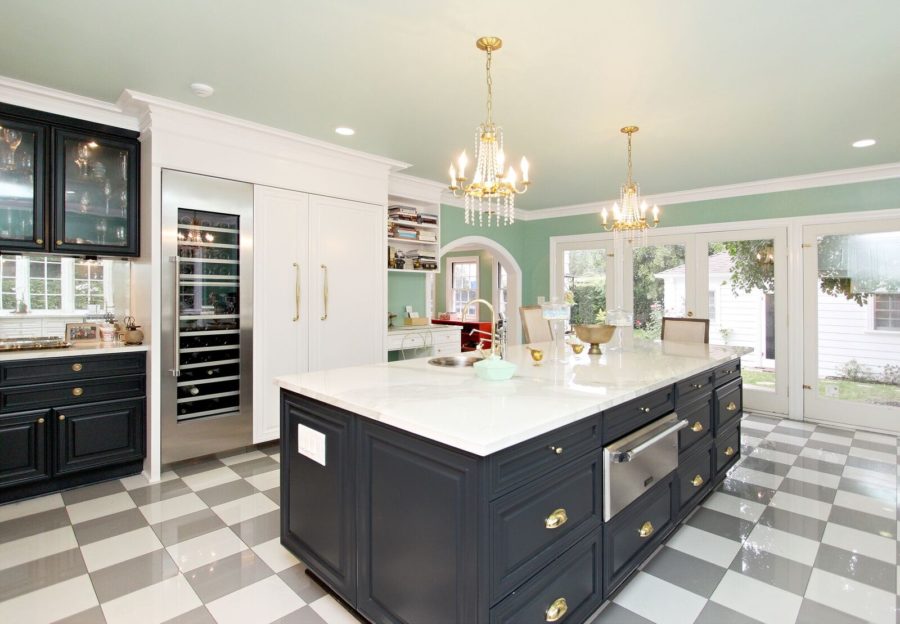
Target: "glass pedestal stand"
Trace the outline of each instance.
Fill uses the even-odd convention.
[[[571,305],[567,303],[560,303],[553,301],[541,305],[543,318],[549,321],[554,341],[553,356],[551,359],[558,362],[566,362],[567,356],[565,337],[566,323],[569,319],[571,309]]]
[[[627,311],[621,308],[616,308],[607,312],[606,324],[616,326],[614,344],[608,348],[612,351],[624,351],[624,332],[629,328],[633,327],[633,313]]]

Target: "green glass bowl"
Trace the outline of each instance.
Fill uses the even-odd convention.
[[[512,378],[516,370],[516,364],[503,360],[498,357],[492,357],[476,362],[473,366],[476,376],[483,380],[494,381],[507,380]]]

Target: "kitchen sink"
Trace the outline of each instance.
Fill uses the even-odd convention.
[[[472,366],[483,358],[476,356],[454,355],[456,356],[442,356],[429,359],[428,363],[435,366],[446,367],[463,367]]]

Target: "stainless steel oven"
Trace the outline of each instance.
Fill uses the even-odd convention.
[[[608,521],[616,514],[671,472],[678,467],[678,431],[688,425],[688,420],[678,420],[677,412],[671,413],[604,447],[604,520]]]

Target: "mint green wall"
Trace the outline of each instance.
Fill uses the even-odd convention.
[[[397,314],[398,318],[394,320],[395,325],[402,325],[405,314],[405,307],[409,305],[413,306],[413,310],[418,312],[423,316],[425,312],[425,290],[426,278],[425,274],[388,272],[388,311]]]
[[[493,284],[492,265],[494,261],[493,257],[488,251],[470,251],[452,252],[442,255],[441,273],[436,276],[435,310],[438,314],[446,310],[446,280],[449,276],[446,270],[446,258],[472,256],[477,256],[479,260],[479,297],[488,301],[492,301]],[[480,318],[490,313],[485,309],[479,309]]]

